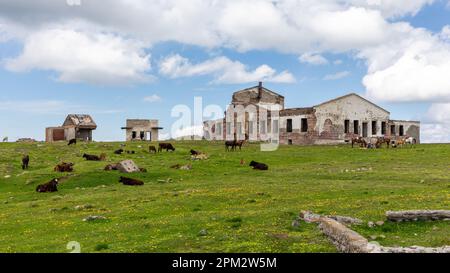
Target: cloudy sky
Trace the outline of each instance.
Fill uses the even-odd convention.
[[[234,91],[255,85],[262,80],[267,87],[285,96],[287,107],[311,106],[332,98],[351,92],[356,92],[390,110],[394,119],[422,120],[422,137],[425,142],[450,142],[450,2],[445,0],[203,0],[0,0],[0,137],[8,136],[11,140],[25,136],[44,140],[44,127],[61,125],[67,113],[91,113],[99,126],[94,136],[96,140],[121,140],[125,137],[120,129],[126,118],[150,118],[159,119],[167,134],[176,118],[171,116],[172,107],[179,104],[194,106],[194,96],[203,97],[203,105],[217,104],[225,108]]]

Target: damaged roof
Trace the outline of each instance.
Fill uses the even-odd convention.
[[[90,115],[84,114],[69,114],[66,119],[63,125],[64,126],[74,126],[79,128],[88,129],[96,129],[97,127],[96,123],[94,121]]]

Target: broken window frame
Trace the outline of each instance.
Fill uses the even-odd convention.
[[[346,134],[350,133],[350,120],[346,119],[344,122],[344,133]]]
[[[306,118],[302,118],[301,121],[301,132],[304,133],[308,132],[308,119]]]
[[[286,122],[286,132],[288,133],[292,133],[293,131],[293,120],[291,119],[287,119]]]

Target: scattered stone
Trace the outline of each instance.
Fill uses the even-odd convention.
[[[140,172],[140,170],[138,166],[131,160],[125,160],[123,161],[122,161],[117,164],[117,168],[120,172],[125,173],[129,173]]]
[[[182,170],[192,170],[192,165],[190,164],[187,165],[183,166],[182,166],[178,169]]]
[[[84,204],[86,205],[79,205],[75,207],[75,210],[81,211],[79,210],[85,210],[94,208],[94,206],[89,204]]]
[[[371,228],[375,227],[375,223],[371,221],[368,222],[368,227]]]
[[[308,223],[318,222],[322,217],[320,215],[312,213],[313,212],[308,211],[304,211],[300,213],[299,218],[303,220]]]
[[[374,223],[378,226],[383,226],[384,225],[384,221],[378,221]]]
[[[299,228],[300,227],[300,223],[298,219],[296,220],[294,220],[291,225],[293,228]]]
[[[193,161],[200,160],[207,160],[209,158],[207,154],[199,153],[201,154],[193,155],[191,156],[191,160],[195,160]]]
[[[206,229],[202,229],[199,233],[198,235],[204,237],[202,236],[207,236],[208,235],[208,231]]]
[[[423,221],[446,220],[450,220],[450,210],[413,210],[409,211],[387,211],[386,216],[389,221],[397,222],[408,221]]]
[[[326,216],[337,221],[343,224],[348,225],[359,225],[363,223],[363,221],[359,219],[345,216]]]
[[[10,178],[11,176],[12,175],[7,175],[3,177],[7,179]]]
[[[89,216],[83,219],[84,222],[89,222],[101,220],[107,220],[107,218],[103,216]]]

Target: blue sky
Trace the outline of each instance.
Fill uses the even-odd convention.
[[[120,129],[128,118],[144,118],[159,119],[165,133],[170,133],[172,124],[178,118],[170,116],[174,105],[183,104],[192,107],[196,96],[202,97],[204,105],[217,104],[224,108],[229,103],[233,92],[256,84],[260,79],[264,85],[286,97],[286,107],[312,106],[326,100],[352,92],[359,93],[391,111],[391,118],[422,120],[422,137],[428,142],[450,142],[450,26],[450,9],[447,1],[418,0],[412,1],[382,1],[378,6],[369,1],[324,1],[320,5],[313,1],[265,1],[245,0],[219,4],[206,0],[192,1],[191,7],[181,1],[155,2],[142,8],[142,1],[135,0],[136,9],[124,5],[122,1],[112,1],[108,13],[94,1],[81,1],[79,6],[71,6],[62,1],[39,0],[32,3],[25,1],[0,1],[0,137],[8,136],[12,140],[28,136],[43,141],[46,127],[60,125],[68,113],[90,113],[99,126],[94,135],[95,140],[124,140],[124,134]],[[240,11],[268,16],[266,20],[243,20]],[[124,11],[121,17],[114,13]]]

